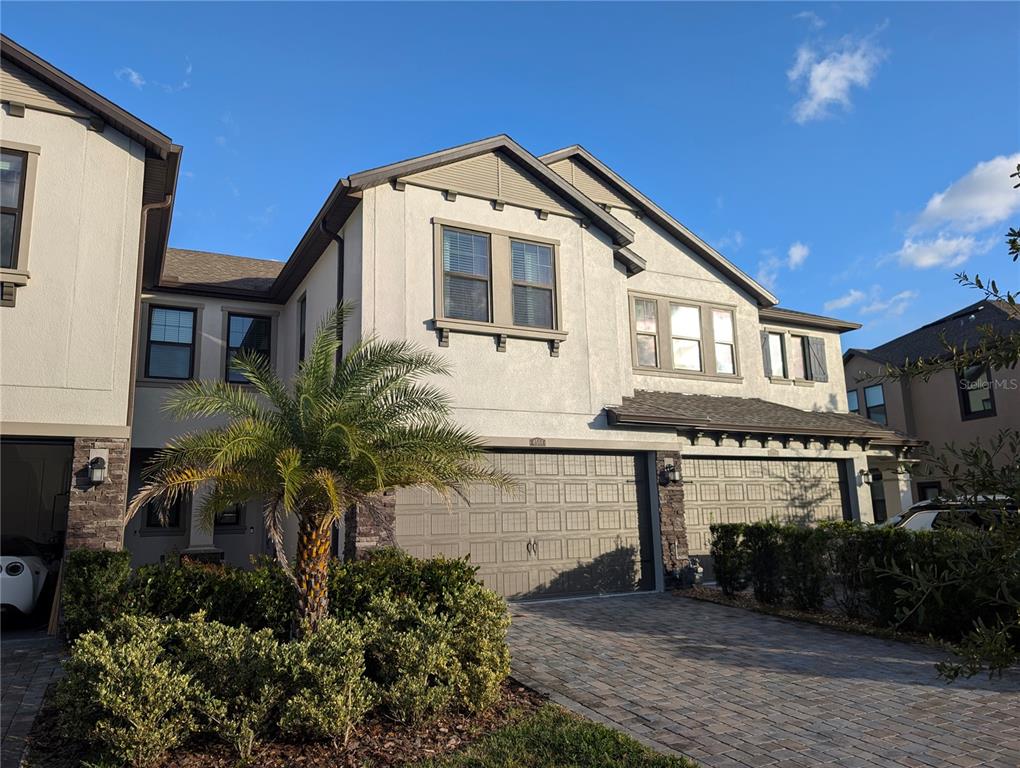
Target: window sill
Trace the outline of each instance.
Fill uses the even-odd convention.
[[[0,282],[12,284],[18,286],[26,286],[30,278],[30,273],[26,271],[6,268],[0,268]]]
[[[567,332],[553,329],[507,326],[464,320],[444,318],[435,318],[433,321],[435,329],[440,333],[440,346],[449,346],[449,332],[469,333],[479,335],[488,335],[496,338],[498,351],[505,351],[505,342],[507,338],[544,341],[550,342],[550,356],[558,356],[558,346],[568,336]]]
[[[996,412],[992,410],[985,412],[968,414],[961,412],[961,421],[970,421],[988,418],[992,418],[996,416]]]
[[[140,537],[149,538],[177,538],[186,536],[186,528],[153,528],[144,526],[138,529],[137,533]]]
[[[794,383],[791,379],[780,377],[769,377],[770,383],[774,384],[787,385],[791,385]]]
[[[807,387],[814,387],[816,382],[812,380],[797,379],[793,381],[794,386]]]
[[[171,388],[193,381],[193,379],[170,379],[148,378],[138,378],[136,381],[136,387],[167,388]]]
[[[739,383],[743,382],[743,377],[738,374],[711,374],[694,371],[674,370],[667,370],[655,368],[634,367],[633,371],[635,375],[644,375],[688,379],[724,382]]]

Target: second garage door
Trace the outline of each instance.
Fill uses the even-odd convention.
[[[647,475],[643,454],[505,452],[491,454],[495,465],[521,481],[515,489],[500,491],[485,485],[470,490],[470,505],[455,497],[449,502],[426,489],[404,489],[397,494],[396,543],[411,554],[420,557],[442,556],[457,557],[469,556],[486,585],[508,598],[519,598],[621,592],[652,588],[653,578]]]
[[[838,462],[830,460],[746,459],[700,458],[694,457],[683,460],[684,506],[690,554],[707,555],[712,541],[709,526],[713,523],[757,522],[767,520],[782,522],[812,523],[843,519],[847,493]]]

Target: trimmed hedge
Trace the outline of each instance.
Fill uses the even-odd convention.
[[[820,610],[830,601],[835,610],[851,619],[864,618],[882,626],[958,641],[981,623],[994,627],[1002,618],[1002,602],[988,597],[1003,591],[1020,591],[1020,572],[1005,575],[999,567],[974,567],[960,574],[959,563],[1000,562],[1011,540],[994,531],[951,529],[923,532],[839,522],[811,528],[771,523],[711,525],[716,576],[723,593],[731,595],[752,584],[755,599],[765,604],[779,604],[786,598],[800,610]],[[927,580],[928,588],[918,591],[918,580]],[[957,573],[953,578],[940,578],[940,574]]]

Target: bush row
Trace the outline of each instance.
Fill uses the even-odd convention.
[[[250,571],[184,563],[125,574],[118,558],[102,552],[76,556],[67,573],[76,594],[85,590],[87,578],[112,581],[91,594],[120,595],[120,607],[105,600],[87,601],[103,618],[100,628],[83,632],[75,642],[58,697],[66,734],[119,761],[140,767],[158,761],[167,751],[198,734],[212,734],[232,744],[243,761],[266,736],[345,742],[356,723],[372,710],[402,722],[419,722],[452,710],[479,711],[494,702],[509,671],[509,653],[505,640],[509,619],[504,600],[477,582],[474,568],[459,560],[418,561],[393,550],[363,561],[331,564],[331,617],[308,637],[289,641],[291,587],[287,576],[267,561]],[[65,591],[65,613],[83,625],[82,605],[69,606]],[[250,592],[253,607],[230,604]]]
[[[954,642],[983,622],[993,626],[1001,618],[1002,602],[991,598],[1003,590],[1020,590],[1020,572],[1011,575],[1000,567],[959,569],[959,562],[998,563],[1006,553],[998,551],[1010,541],[994,532],[948,529],[920,532],[839,522],[810,528],[770,523],[711,525],[713,540],[711,549],[717,581],[724,594],[732,595],[750,586],[757,601],[771,606],[788,602],[800,610],[817,611],[829,605],[849,619],[867,619],[880,625],[925,634]],[[939,578],[939,574],[957,574],[952,578]],[[926,581],[926,588],[918,589],[919,581]]]

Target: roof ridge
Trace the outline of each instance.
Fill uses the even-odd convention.
[[[285,262],[281,260],[249,256],[244,256],[202,249],[190,248],[183,248],[169,245],[166,249],[168,253],[172,251],[199,254],[229,258],[278,264],[282,266]]]

